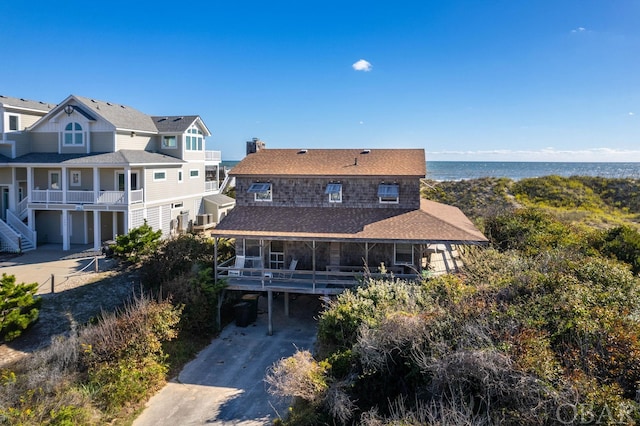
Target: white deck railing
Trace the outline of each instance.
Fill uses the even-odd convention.
[[[27,214],[27,205],[29,201],[29,197],[24,197],[21,201],[17,203],[16,210],[18,216],[21,220],[26,218]]]
[[[32,190],[29,198],[31,202],[36,203],[61,203],[63,198],[63,192],[60,190]]]
[[[214,192],[218,190],[218,181],[205,181],[205,192]]]
[[[205,161],[218,162],[222,161],[221,160],[221,151],[205,151]]]
[[[101,191],[96,199],[94,191],[86,190],[84,191],[66,191],[66,202],[72,204],[115,204],[122,205],[127,204],[126,199],[126,193],[123,191]],[[63,191],[59,190],[32,190],[28,200],[32,203],[63,203]],[[143,189],[139,189],[130,191],[131,197],[130,204],[141,203],[144,201],[144,194]],[[21,208],[19,203],[18,212]],[[26,211],[26,203],[24,208]]]

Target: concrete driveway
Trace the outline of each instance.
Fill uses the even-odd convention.
[[[151,398],[142,414],[134,421],[133,426],[182,425],[236,425],[247,426],[268,425],[281,416],[286,416],[289,401],[278,400],[267,393],[264,378],[266,370],[275,361],[293,354],[297,348],[313,351],[317,330],[317,314],[322,306],[318,296],[300,295],[289,303],[290,314],[288,318],[284,316],[283,296],[274,300],[273,324],[274,328],[272,337],[267,335],[266,297],[260,297],[257,323],[246,327],[239,327],[234,324],[227,325],[218,337],[192,361],[186,365],[178,377],[170,382],[157,394]]]

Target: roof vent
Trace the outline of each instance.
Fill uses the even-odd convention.
[[[112,104],[108,102],[105,103],[109,106],[112,106]]]
[[[184,117],[178,117],[173,120],[174,122],[182,120]]]
[[[121,108],[125,109],[127,108],[123,105],[120,105]]]
[[[91,102],[96,103],[97,103],[97,101],[93,99],[91,99]]]
[[[299,154],[305,154],[309,151],[306,149],[301,149],[296,153]]]
[[[365,149],[360,153],[363,154],[368,154],[372,151],[369,149]]]

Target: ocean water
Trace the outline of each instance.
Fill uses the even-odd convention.
[[[439,181],[473,179],[485,177],[504,177],[516,180],[553,175],[557,175],[565,177],[576,176],[595,176],[609,178],[631,178],[640,179],[640,162],[619,163],[593,162],[483,162],[457,161],[427,161],[427,178]]]
[[[593,162],[491,162],[457,161],[426,161],[428,179],[439,181],[473,179],[485,177],[504,177],[516,180],[527,178],[557,175],[566,177],[575,176],[594,176],[610,178],[631,178],[640,179],[640,162],[619,163]],[[231,168],[240,161],[222,161],[221,166]]]

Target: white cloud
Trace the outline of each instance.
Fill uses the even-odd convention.
[[[633,112],[629,112],[628,114],[629,116],[633,116],[636,114]]]
[[[582,27],[579,27],[570,31],[573,33],[579,33],[587,31],[586,28]]]
[[[357,71],[363,71],[367,72],[372,70],[372,64],[367,61],[363,59],[360,59],[352,65],[353,69]]]

